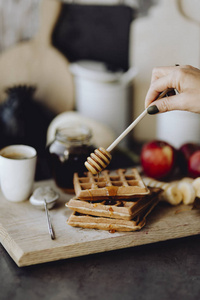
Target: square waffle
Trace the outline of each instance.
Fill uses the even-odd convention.
[[[152,210],[155,207],[159,200],[157,198],[157,201],[152,202],[146,209],[146,210],[137,215],[133,220],[129,220],[117,219],[103,217],[93,216],[81,214],[77,212],[73,212],[69,218],[67,223],[72,226],[77,227],[92,229],[94,229],[107,230],[111,232],[120,231],[134,231],[139,230],[146,225],[146,218],[147,216]]]
[[[96,201],[105,199],[113,198],[117,200],[122,199],[129,199],[140,196],[144,196],[149,194],[149,190],[144,183],[138,172],[135,168],[129,169],[131,170],[120,169],[113,171],[106,170],[102,171],[99,175],[94,175],[90,172],[86,172],[84,177],[79,177],[77,172],[74,175],[74,189],[76,194],[76,198],[83,200],[89,200]]]
[[[154,202],[157,201],[157,197],[161,189],[154,188],[148,196],[135,199],[135,201],[115,200],[112,199],[108,200],[103,200],[99,202],[84,201],[74,198],[69,201],[66,205],[69,208],[79,213],[84,214],[103,217],[107,217],[119,219],[130,220],[146,209],[146,208]]]

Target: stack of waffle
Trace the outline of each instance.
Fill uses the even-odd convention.
[[[147,216],[152,210],[158,202],[158,195],[161,190],[157,188],[148,189],[143,182],[137,170],[135,168],[128,170],[120,169],[112,171],[103,170],[100,175],[92,175],[90,172],[86,173],[84,177],[79,177],[77,173],[74,174],[74,187],[76,196],[66,204],[67,207],[73,210],[73,212],[67,221],[69,225],[77,227],[107,230],[111,232],[120,231],[131,231],[140,230],[145,225]]]

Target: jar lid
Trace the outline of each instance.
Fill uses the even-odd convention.
[[[90,140],[92,136],[92,132],[90,128],[86,126],[81,124],[77,124],[69,123],[70,124],[66,124],[57,128],[56,133],[56,138],[57,136],[60,140],[67,141],[65,140],[72,142],[81,142],[88,141]]]

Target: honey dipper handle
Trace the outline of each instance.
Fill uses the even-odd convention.
[[[145,109],[123,132],[121,134],[106,150],[109,152],[113,150],[120,141],[132,130],[147,113],[147,109]],[[174,89],[172,88],[168,88],[170,89],[167,89],[161,93],[160,94],[157,99],[160,99],[164,97],[170,92],[174,91]]]
[[[121,140],[136,126],[139,122],[139,121],[143,119],[143,118],[147,113],[147,109],[145,109],[132,123],[128,126],[114,142],[106,149],[108,152],[112,151]]]

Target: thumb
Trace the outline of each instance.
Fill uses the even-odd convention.
[[[161,113],[174,110],[184,110],[183,105],[182,96],[181,94],[177,94],[177,95],[170,96],[157,100],[153,101],[149,107],[147,108],[147,112],[150,114],[155,114],[160,112]]]

